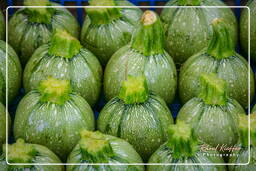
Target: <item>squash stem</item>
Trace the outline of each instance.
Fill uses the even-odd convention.
[[[30,22],[41,23],[46,24],[50,24],[51,22],[51,20],[55,10],[53,9],[55,8],[31,8],[27,7],[25,10],[25,12],[28,14],[28,18]],[[49,0],[25,0],[24,3],[25,6],[51,6],[51,2],[50,4]]]
[[[181,6],[199,6],[201,4],[202,0],[178,0],[178,4]]]
[[[16,143],[12,145],[8,145],[8,161],[11,163],[32,163],[33,158],[35,157],[37,152],[35,148],[30,144],[26,144],[23,139],[18,139]],[[4,147],[4,151],[6,154],[6,150]]]
[[[198,149],[198,144],[195,134],[194,136],[194,132],[190,125],[187,124],[182,121],[178,121],[175,125],[170,125],[168,130],[168,134],[169,138],[167,144],[167,145],[173,152],[172,157],[178,159],[184,157],[191,157],[195,155],[195,154]]]
[[[41,102],[49,102],[54,103],[59,105],[63,105],[66,101],[70,99],[71,88],[70,83],[69,81],[65,80],[60,80],[50,77],[49,78],[40,82],[39,87],[39,91],[41,94]]]
[[[136,77],[132,76],[128,76],[127,80],[123,82],[119,93],[119,98],[124,101],[125,104],[136,104],[145,102],[148,98],[148,89],[145,76]]]
[[[249,134],[248,121],[248,117],[250,117],[250,135],[251,139],[250,142],[255,148],[256,146],[256,113],[252,114],[249,115],[251,116],[249,116],[242,114],[239,117],[239,134],[240,142],[242,145],[242,147],[248,147],[249,143],[249,139],[248,138]]]
[[[155,12],[148,10],[146,11],[145,11],[141,18],[140,24],[133,34],[131,43],[131,47],[141,53],[145,56],[149,56],[153,55],[162,54],[164,53],[164,33],[162,24],[159,17],[158,16]]]
[[[104,138],[104,135],[99,132],[92,132],[84,130],[84,131],[81,132],[81,140],[79,141],[79,145],[80,147],[83,160],[91,161],[93,163],[106,163],[108,162],[108,158],[112,157],[114,155],[113,150],[109,142],[109,141]]]
[[[107,7],[105,8],[88,8],[86,9],[86,13],[87,13],[90,19],[93,24],[108,24],[112,22],[112,21],[120,18],[121,17],[121,13],[120,8],[113,8]],[[89,6],[117,6],[115,1],[113,0],[89,0]]]
[[[234,44],[231,37],[230,32],[225,23],[223,20],[224,19],[217,19],[219,18],[212,20],[213,35],[212,39],[208,47],[207,52],[209,54],[217,59],[222,59],[230,57],[230,56],[234,55],[235,51]]]
[[[201,90],[199,96],[206,104],[213,105],[226,105],[228,97],[227,98],[227,93],[226,82],[222,79],[217,77],[217,75],[213,73],[209,74],[203,74],[200,76]]]
[[[79,41],[74,37],[70,35],[67,31],[63,30],[57,29],[54,34],[51,40],[49,49],[48,54],[58,56],[66,58],[71,58],[78,54],[79,53],[82,46]]]

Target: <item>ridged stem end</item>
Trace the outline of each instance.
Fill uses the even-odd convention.
[[[193,157],[198,149],[198,144],[195,134],[194,136],[194,132],[190,125],[187,124],[182,121],[178,121],[175,125],[170,125],[168,131],[169,139],[167,143],[167,146],[173,151],[172,156],[174,158],[178,159],[184,157]]]
[[[51,40],[51,41],[48,53],[52,55],[58,56],[66,58],[71,58],[78,54],[79,53],[82,46],[79,41],[74,37],[70,35],[67,31],[57,29],[54,34]]]
[[[84,131],[81,132],[81,140],[79,141],[79,145],[81,150],[83,159],[91,161],[93,163],[107,163],[109,157],[113,156],[113,150],[109,142],[109,141],[104,138],[104,135],[99,132],[92,132],[84,130]]]
[[[131,46],[132,48],[138,51],[145,56],[160,54],[164,53],[164,33],[162,24],[159,17],[155,12],[148,10],[146,11],[145,11],[141,18],[140,24],[138,27],[135,31],[132,37]]]
[[[202,0],[178,0],[178,4],[181,6],[199,6],[201,4]]]
[[[235,52],[234,44],[231,38],[230,31],[227,26],[223,19],[221,19],[217,18],[213,20],[211,24],[213,29],[213,36],[211,41],[208,47],[207,53],[216,58],[217,59],[223,59],[232,56]]]
[[[25,10],[28,15],[30,23],[31,22],[40,23],[49,24],[51,23],[51,19],[54,12],[54,8],[31,8],[27,7]],[[51,6],[51,2],[50,4],[49,0],[25,0],[24,3],[25,6]]]
[[[124,101],[125,104],[136,104],[145,102],[148,98],[148,89],[146,80],[145,76],[140,76],[136,77],[132,76],[128,76],[127,80],[123,82],[119,93],[119,98]]]
[[[209,74],[203,74],[200,76],[201,90],[199,96],[199,98],[203,99],[203,100],[206,104],[213,105],[226,105],[228,97],[227,98],[227,93],[226,82],[222,79],[217,77],[217,75],[213,73]]]
[[[107,24],[121,17],[121,15],[120,8],[111,8],[107,7],[109,8],[87,8],[86,11],[93,24]],[[89,5],[92,6],[116,6],[116,4],[114,0],[89,0]]]
[[[72,90],[71,89],[70,81],[64,80],[60,80],[50,77],[49,78],[40,82],[39,87],[39,91],[41,94],[41,102],[51,102],[59,105],[63,105],[70,97],[69,94],[70,94]]]

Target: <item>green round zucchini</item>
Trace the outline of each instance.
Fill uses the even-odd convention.
[[[190,57],[208,45],[212,37],[213,33],[212,29],[210,25],[213,19],[218,18],[223,18],[227,22],[227,26],[230,31],[233,46],[237,44],[237,22],[235,16],[230,8],[215,8],[164,8],[161,14],[161,18],[164,24],[165,31],[166,37],[166,49],[171,56],[173,57],[176,64],[182,64]],[[170,0],[165,6],[227,6],[219,0]]]
[[[138,8],[87,8],[86,11],[87,15],[84,22],[81,33],[81,40],[82,44],[96,55],[100,61],[102,65],[106,65],[111,56],[120,48],[129,43],[134,29],[138,22],[142,13],[142,11]],[[120,1],[112,0],[89,0],[90,6],[133,6],[131,3],[125,0]]]
[[[126,80],[128,75],[133,75],[135,76],[143,74],[146,76],[148,86],[150,90],[161,97],[165,100],[168,105],[174,100],[177,84],[177,74],[175,65],[172,58],[168,54],[164,49],[164,34],[161,22],[157,14],[152,11],[146,11],[141,18],[141,21],[139,25],[135,30],[130,44],[125,46],[117,51],[111,58],[109,62],[106,67],[104,77],[104,91],[106,99],[109,100],[118,95],[121,85],[122,81]]]
[[[127,80],[123,82],[119,95],[108,102],[104,107],[100,113],[97,123],[98,130],[104,133],[116,136],[126,140],[130,143],[141,156],[145,162],[150,156],[162,143],[166,141],[167,137],[167,127],[174,122],[171,113],[163,99],[149,92],[148,91],[147,84],[144,76],[137,77],[129,76]]]
[[[37,90],[30,91],[20,102],[16,111],[14,126],[14,135],[16,139],[23,138],[26,142],[38,144],[46,146],[55,153],[65,162],[68,155],[80,139],[79,132],[84,129],[90,130],[94,130],[95,125],[93,112],[88,103],[80,96],[73,92],[70,87],[70,82],[66,80],[61,80],[50,77],[48,79],[41,81],[41,82]]]
[[[123,140],[119,138],[112,136],[103,134],[99,132],[82,131],[80,140],[76,146],[72,151],[68,158],[67,163],[72,164],[70,163],[93,164],[98,164],[102,163],[109,164],[117,164],[142,163],[142,159],[139,155],[130,144]],[[144,171],[144,165],[103,165],[99,166],[93,165],[71,165],[67,167],[67,171],[95,171],[110,170],[119,171],[117,170],[124,171]]]
[[[61,163],[60,159],[51,151],[47,148],[43,146],[35,144],[31,144],[25,143],[23,139],[18,139],[16,143],[11,145],[8,145],[8,153],[7,155],[6,145],[3,146],[3,151],[4,151],[0,157],[0,170],[3,171],[64,171],[64,167],[61,165],[53,165],[56,163]],[[8,154],[8,163],[13,164],[20,164],[25,163],[29,165],[10,165],[6,163],[6,157]],[[52,164],[50,165],[32,165],[37,163],[42,164]]]
[[[6,121],[7,123],[6,117],[6,113],[8,116],[8,131],[10,135],[11,127],[11,119],[9,114],[5,112],[7,111],[6,110],[5,106],[1,103],[0,104],[0,154],[2,149],[2,147],[1,149],[2,145],[6,142]]]
[[[19,90],[21,86],[22,70],[20,62],[18,57],[16,53],[11,46],[8,45],[8,59],[6,59],[6,42],[0,40],[0,102],[4,103],[5,105],[6,101],[6,90],[7,92],[6,85],[6,60],[8,60],[8,102],[12,102],[18,94]]]
[[[50,39],[54,30],[58,28],[59,29],[64,29],[68,31],[72,35],[78,38],[79,36],[79,29],[80,31],[79,25],[76,19],[67,9],[61,8],[22,8],[17,11],[10,19],[8,26],[8,33],[9,43],[15,50],[19,56],[22,64],[24,67],[27,62],[33,53],[37,48],[43,44],[47,43]],[[25,0],[24,5],[29,6],[59,6],[59,4],[54,3],[47,0]]]
[[[236,52],[232,42],[231,35],[230,31],[225,21],[221,19],[215,19],[212,23],[212,25],[214,32],[210,45],[205,49],[190,58],[185,62],[180,71],[179,78],[179,95],[182,103],[185,103],[192,98],[197,96],[200,90],[199,82],[199,78],[202,73],[215,73],[221,78],[225,80],[228,84],[228,90],[230,97],[238,101],[244,108],[248,108],[248,96],[250,96],[251,102],[254,96],[255,86],[254,75],[246,60]],[[250,83],[248,83],[249,77],[250,77]],[[248,86],[249,88],[248,84],[250,84],[250,92]],[[249,71],[250,76],[248,74]]]
[[[70,80],[73,90],[78,93],[92,106],[97,102],[100,94],[102,83],[102,69],[100,64],[97,58],[89,51],[81,46],[80,42],[65,31],[63,30],[56,30],[56,31],[51,39],[50,43],[40,46],[34,53],[28,62],[25,68],[23,78],[24,87],[27,92],[37,88],[40,82],[50,76],[60,79]]]

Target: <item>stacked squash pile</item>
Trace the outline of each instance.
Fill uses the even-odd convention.
[[[5,29],[3,15],[0,16],[0,64],[0,145],[0,170],[53,171],[65,170],[69,171],[114,170],[154,171],[191,170],[226,170],[226,166],[214,164],[237,163],[247,163],[249,151],[251,151],[251,163],[246,166],[230,166],[228,170],[256,170],[256,126],[255,114],[250,114],[251,126],[249,131],[246,111],[255,94],[254,75],[247,59],[237,53],[235,49],[240,34],[241,46],[246,58],[248,51],[248,10],[243,10],[238,30],[238,22],[230,8],[164,8],[160,15],[150,10],[143,11],[127,1],[103,0],[89,0],[89,6],[115,6],[103,8],[86,8],[85,20],[81,29],[75,17],[66,8],[53,8],[58,4],[45,0],[24,0],[24,6],[48,6],[36,8],[21,8],[10,18],[7,32],[9,45],[4,41]],[[172,0],[165,6],[226,6],[220,0]],[[252,0],[247,4],[251,9],[251,39],[250,56],[255,62],[256,56],[256,19],[256,0]],[[20,89],[24,91],[24,96],[18,103],[13,119],[6,113],[5,106],[16,104]],[[173,103],[178,97],[183,105],[175,119],[172,115],[169,106]],[[14,135],[15,143],[6,145],[4,141]],[[251,144],[248,144],[248,130],[251,134]],[[144,168],[144,163],[158,164]],[[116,8],[119,6],[130,6],[133,8]],[[66,169],[61,163],[68,163]],[[99,108],[99,116],[94,115]],[[184,163],[192,164],[191,166],[181,165]],[[208,166],[195,164],[209,164]],[[102,165],[89,165],[93,163]]]

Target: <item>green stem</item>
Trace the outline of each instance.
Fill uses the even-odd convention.
[[[194,132],[190,125],[187,124],[182,121],[178,121],[175,125],[170,125],[168,131],[169,141],[168,139],[167,146],[173,151],[172,156],[172,157],[178,159],[184,157],[193,157],[198,149],[198,144],[195,134],[194,136]]]
[[[199,6],[201,4],[202,0],[178,0],[178,4],[181,6]]]
[[[108,159],[114,155],[113,150],[109,142],[109,141],[104,138],[104,135],[99,132],[92,132],[84,130],[81,134],[81,139],[79,142],[79,144],[81,151],[83,159],[84,160],[90,161],[93,163],[108,163]]]
[[[227,26],[223,20],[224,19],[215,19],[212,21],[213,35],[212,39],[208,47],[207,52],[209,54],[217,59],[223,59],[232,56],[235,52],[234,44],[231,37],[230,32],[230,31]]]
[[[142,16],[140,24],[136,30],[135,31],[133,35],[131,43],[131,47],[136,50],[143,54],[145,56],[160,54],[164,53],[164,33],[162,24],[158,16],[155,12],[147,10]]]
[[[203,100],[206,104],[213,105],[226,105],[228,97],[227,98],[226,82],[222,79],[218,78],[216,74],[212,73],[210,74],[202,74],[200,77],[201,86],[201,90],[199,96],[199,98],[203,99]]]
[[[93,24],[108,24],[112,22],[112,21],[120,18],[121,17],[121,13],[120,8],[112,8],[106,7],[108,8],[87,8],[86,11]],[[115,0],[89,0],[89,6],[117,6]]]
[[[51,23],[51,19],[54,13],[54,8],[29,8],[29,7],[25,9],[25,11],[28,15],[29,19],[30,22],[41,23],[45,24],[49,24]],[[25,0],[24,3],[25,6],[51,6],[51,2],[50,4],[49,0]]]
[[[249,142],[248,135],[249,137],[248,130],[249,132],[248,123],[249,125],[248,119],[249,119],[247,115],[243,114],[242,113],[239,117],[239,135],[240,141],[243,147],[248,147],[249,143]],[[255,148],[256,146],[256,114],[254,113],[255,114],[250,114],[250,138],[251,136],[250,142]]]
[[[148,89],[145,76],[136,77],[132,76],[128,76],[127,80],[123,82],[119,93],[119,98],[124,101],[125,104],[134,104],[141,103],[145,102],[148,98]]]
[[[36,156],[37,152],[35,148],[30,144],[26,144],[23,139],[18,139],[16,143],[12,145],[8,145],[8,161],[11,163],[32,163],[33,158]],[[4,147],[4,151],[6,154],[6,150]]]
[[[57,29],[54,34],[51,40],[51,41],[48,53],[51,55],[59,56],[62,57],[67,58],[71,58],[78,54],[79,53],[82,46],[79,41],[74,37],[70,35],[67,31]]]
[[[70,83],[69,81],[65,80],[60,80],[50,77],[49,78],[40,82],[39,87],[39,91],[41,94],[41,102],[51,102],[59,105],[63,105],[66,101],[70,99],[71,88]]]

